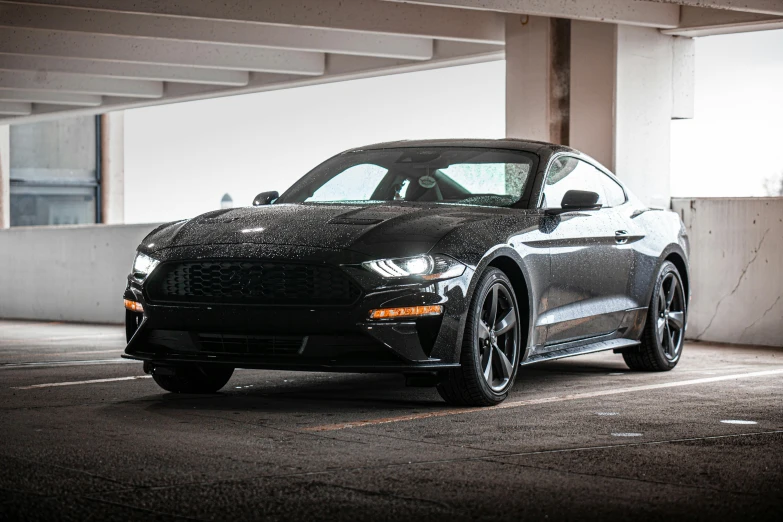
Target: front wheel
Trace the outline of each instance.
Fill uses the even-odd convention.
[[[160,366],[152,368],[152,376],[155,382],[164,390],[174,393],[214,393],[221,389],[229,380],[233,374],[234,368],[215,365],[200,365],[193,364],[178,366]]]
[[[687,316],[685,292],[680,274],[673,263],[666,261],[662,266],[658,275],[649,307],[646,323],[641,339],[641,346],[634,350],[623,353],[624,360],[630,369],[646,371],[667,371],[673,369],[681,359]]]
[[[450,404],[465,406],[491,406],[503,401],[512,387],[519,367],[521,346],[519,307],[510,281],[503,272],[495,268],[490,268],[481,277],[476,287],[467,318],[461,352],[460,367],[447,372],[437,388],[441,396]]]

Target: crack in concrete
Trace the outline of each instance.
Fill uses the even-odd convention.
[[[773,304],[756,320],[748,326],[744,328],[742,332],[739,337],[740,341],[748,330],[765,318],[768,313],[772,311],[781,299],[781,296],[778,296]]]
[[[756,260],[766,237],[770,229],[768,228],[764,233],[759,243],[751,260],[746,264],[739,277],[734,287],[730,293],[720,298],[715,308],[715,310],[710,320],[707,325],[699,334],[695,336],[695,340],[701,340],[701,337],[708,331],[718,314],[720,307],[724,300],[733,295],[737,291],[740,286],[742,281],[750,267]]]

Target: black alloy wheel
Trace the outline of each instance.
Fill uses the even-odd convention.
[[[675,265],[666,260],[660,269],[649,308],[646,325],[641,339],[641,346],[623,354],[626,363],[632,370],[667,371],[675,367],[682,355],[687,317],[687,304],[681,277]]]
[[[457,405],[484,406],[498,404],[506,398],[514,382],[520,362],[521,350],[520,311],[511,283],[503,272],[495,268],[491,268],[484,273],[476,286],[463,337],[461,367],[448,372],[438,387],[438,391],[448,403]]]
[[[658,314],[656,320],[656,327],[657,341],[663,349],[664,355],[668,361],[675,361],[679,358],[683,344],[685,319],[684,302],[682,287],[674,273],[670,272],[664,278],[658,293]]]
[[[495,282],[491,287],[482,307],[481,315],[475,337],[476,348],[480,354],[480,365],[484,379],[493,391],[500,392],[506,388],[514,373],[513,369],[516,362],[518,341],[517,328],[517,312],[510,290],[500,282]]]

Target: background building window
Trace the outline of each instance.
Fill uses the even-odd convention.
[[[15,226],[86,224],[100,222],[99,118],[91,116],[10,126],[10,225]]]

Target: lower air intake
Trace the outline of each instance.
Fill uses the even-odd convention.
[[[302,336],[261,336],[218,334],[204,334],[197,334],[201,352],[219,354],[239,354],[276,356],[291,355],[298,355],[304,347],[307,338]]]

